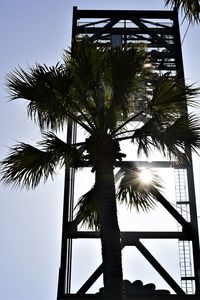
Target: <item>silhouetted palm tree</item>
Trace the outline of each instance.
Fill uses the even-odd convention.
[[[34,120],[40,127],[43,133],[43,140],[38,143],[38,148],[22,142],[14,146],[7,157],[1,162],[2,172],[2,179],[4,183],[27,188],[35,188],[43,179],[44,183],[49,176],[53,177],[57,166],[64,166],[78,168],[86,165],[91,166],[95,174],[95,186],[79,200],[77,218],[99,228],[102,246],[102,251],[105,293],[106,299],[123,300],[120,234],[117,217],[116,198],[129,205],[146,210],[152,206],[156,197],[154,192],[158,185],[155,178],[149,185],[142,186],[138,179],[140,171],[135,167],[124,169],[124,176],[116,193],[115,186],[113,168],[124,156],[120,151],[120,142],[129,139],[137,148],[138,154],[144,152],[148,156],[152,149],[159,149],[166,156],[180,160],[190,160],[190,150],[200,146],[200,136],[195,116],[186,114],[186,102],[193,103],[192,98],[198,91],[191,87],[184,87],[181,80],[166,75],[157,80],[155,88],[148,84],[149,93],[145,93],[146,59],[145,51],[142,47],[99,48],[84,41],[75,44],[73,52],[65,54],[64,63],[51,67],[37,65],[26,71],[19,68],[7,77],[7,82],[12,100],[22,98],[27,100],[27,108],[28,116]],[[67,144],[55,135],[55,131],[64,126],[66,122],[72,120],[87,132],[84,143]],[[137,125],[140,118],[140,127]]]
[[[190,22],[197,23],[197,25],[200,21],[200,1],[198,0],[165,0],[166,4],[167,5],[171,5],[171,7],[175,7],[179,10],[181,10],[184,12],[185,16],[189,21]]]

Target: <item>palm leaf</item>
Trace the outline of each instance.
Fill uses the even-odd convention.
[[[70,69],[67,69],[65,65],[58,64],[52,67],[43,66],[38,64],[34,67],[30,67],[27,72],[21,69],[22,68],[17,69],[12,73],[7,76],[7,85],[9,89],[11,100],[22,98],[29,101],[27,107],[28,116],[29,116],[37,123],[38,123],[41,129],[48,129],[57,130],[64,127],[63,126],[70,118],[76,122],[86,130],[90,132],[90,128],[86,124],[87,119],[82,122],[80,116],[81,106],[79,110],[77,104],[80,100],[80,98],[74,100],[73,93],[72,94],[73,88],[72,83],[74,79],[70,73]]]
[[[148,96],[142,95],[138,98],[139,95],[136,94],[135,98],[131,100],[134,102],[132,109],[134,113],[127,118],[124,123],[122,121],[117,128],[113,131],[113,134],[117,133],[118,136],[121,130],[127,125],[134,121],[136,121],[138,117],[145,122],[150,118],[153,118],[148,124],[152,125],[152,120],[157,120],[157,127],[160,128],[160,123],[169,125],[174,123],[177,119],[179,117],[186,112],[187,106],[188,105],[195,107],[198,107],[195,97],[199,93],[199,89],[192,86],[183,86],[183,80],[178,76],[174,78],[169,75],[165,75],[156,79],[156,84],[151,86],[151,91]],[[157,130],[155,126],[153,127]],[[148,136],[147,139],[148,142]]]
[[[90,43],[86,38],[78,42],[74,41],[73,46],[73,51],[66,51],[66,55],[64,57],[65,64],[67,69],[70,69],[71,74],[73,74],[73,80],[75,80],[75,86],[80,88],[79,92],[81,92],[81,86],[83,89],[82,95],[88,92],[86,91],[92,91],[97,88],[102,75],[104,59],[105,54],[102,48],[98,48],[95,44]]]
[[[53,176],[55,173],[56,166],[60,165],[61,166],[65,165],[71,167],[82,167],[83,161],[82,154],[74,147],[76,146],[66,144],[52,133],[45,133],[43,141],[37,143],[40,147],[41,145],[43,149],[39,149],[28,144],[22,143],[16,145],[12,148],[9,155],[1,162],[1,172],[2,176],[1,180],[6,184],[11,184],[17,187],[19,186],[29,188],[34,188],[43,180],[45,183],[49,176],[53,178]]]
[[[160,179],[156,174],[152,174],[152,179],[151,183],[147,184],[142,183],[140,179],[141,171],[135,167],[133,168],[125,168],[123,177],[120,182],[116,198],[121,203],[125,203],[129,208],[136,207],[137,210],[141,209],[147,211],[155,206],[155,201],[157,199],[151,191],[157,189],[161,188]],[[77,223],[81,222],[83,225],[87,225],[88,228],[93,229],[99,230],[99,216],[97,207],[95,201],[95,185],[93,188],[81,197],[78,202],[75,208],[78,210],[75,218]]]
[[[135,207],[138,211],[141,209],[144,211],[148,211],[154,207],[156,198],[154,196],[151,192],[152,187],[157,188],[155,189],[161,188],[160,180],[158,176],[154,174],[152,174],[152,180],[149,184],[141,182],[141,170],[140,170],[135,167],[130,167],[132,168],[125,168],[124,170],[124,174],[121,180],[119,185],[117,194],[117,198],[120,203],[124,203],[130,208]]]
[[[70,70],[71,74],[73,74],[73,78],[72,93],[74,100],[79,108],[81,103],[82,113],[88,117],[93,124],[97,127],[99,122],[98,118],[101,114],[99,111],[101,99],[100,101],[99,96],[102,90],[102,77],[103,71],[104,53],[101,49],[97,48],[95,44],[91,44],[87,39],[82,39],[84,40],[78,42],[76,41],[73,42],[73,51],[69,52],[69,50],[64,57],[66,68]]]
[[[155,206],[155,202],[156,198],[151,192],[152,187],[155,189],[161,188],[160,180],[159,177],[154,174],[152,177],[152,182],[148,184],[143,184],[140,179],[141,171],[134,167],[135,168],[127,168],[124,170],[124,174],[119,185],[117,195],[117,200],[121,203],[125,203],[129,208],[136,207],[137,210],[141,209],[147,211]],[[81,223],[91,229],[99,230],[99,216],[97,207],[95,201],[95,186],[93,186],[91,190],[84,194],[79,200],[75,208],[77,211],[75,219],[77,223]]]
[[[66,166],[75,168],[84,166],[83,165],[83,158],[82,151],[78,149],[76,145],[68,144],[63,141],[57,137],[54,133],[50,132],[48,132],[43,134],[44,139],[42,141],[38,142],[38,145],[42,146],[42,149],[47,152],[50,152],[54,154],[54,158],[61,161],[61,165],[65,165]]]
[[[120,47],[112,48],[106,52],[106,74],[108,82],[112,89],[112,97],[110,106],[115,108],[119,108],[126,116],[129,112],[128,109],[130,106],[130,97],[138,88],[138,81],[142,81],[141,75],[144,73],[144,66],[146,59],[146,54],[145,47],[130,47],[118,48]]]
[[[137,84],[139,76],[142,83],[142,73],[144,73],[143,65],[144,65],[146,58],[146,52],[143,46],[128,48],[98,47],[95,45],[84,39],[83,41],[74,43],[73,52],[68,54],[68,55],[65,59],[67,67],[71,69],[71,74],[73,74],[73,96],[77,101],[82,102],[82,109],[90,119],[96,128],[106,131],[110,128],[115,128],[117,120],[127,117],[130,109],[133,105],[132,97],[131,95],[142,87]]]
[[[79,199],[75,209],[77,209],[76,218],[75,216],[77,223],[81,222],[83,226],[85,225],[90,229],[100,230],[99,229],[99,215],[95,201],[94,194],[95,196],[95,187],[93,186],[91,190],[86,193]]]
[[[38,64],[34,67],[30,67],[27,72],[21,69],[15,69],[13,73],[12,73],[7,76],[7,85],[9,89],[10,95],[12,100],[22,98],[29,101],[27,107],[28,115],[36,121],[42,129],[46,128],[57,129],[61,126],[62,127],[67,118],[66,111],[68,109],[66,104],[70,101],[66,101],[69,96],[69,88],[71,84],[71,76],[63,66],[58,64],[54,67],[48,67],[45,65],[43,66]]]
[[[149,103],[149,108],[150,112],[154,113],[154,112],[162,114],[167,112],[173,114],[182,112],[186,110],[186,105],[197,106],[197,102],[195,100],[195,96],[199,93],[199,89],[193,87],[193,85],[188,86],[184,85],[182,78],[179,75],[175,77],[171,77],[170,75],[164,75],[159,78],[157,84],[154,88],[152,99]]]
[[[186,161],[190,161],[191,157],[190,150],[194,151],[200,147],[200,128],[199,124],[198,119],[191,114],[189,115],[186,114],[176,119],[171,123],[160,117],[156,115],[140,128],[135,131],[132,141],[138,143],[138,155],[143,151],[147,157],[154,147],[159,150],[163,153],[165,157],[169,157],[171,159],[175,157],[180,162]]]
[[[1,162],[1,172],[2,176],[1,180],[6,184],[12,185],[15,187],[20,187],[18,186],[29,188],[35,188],[43,178],[44,183],[49,177],[53,177],[57,163],[52,152],[45,152],[34,147],[28,144],[20,143],[12,148],[9,155]]]
[[[199,0],[165,0],[166,5],[170,5],[171,7],[175,7],[178,9],[182,10],[190,22],[195,23],[196,21],[197,25],[200,21],[200,4]]]
[[[106,70],[105,74],[109,89],[111,92],[111,97],[107,99],[109,100],[107,117],[108,127],[115,129],[118,122],[125,120],[131,112],[138,113],[138,101],[136,101],[137,97],[134,98],[133,94],[135,95],[142,91],[144,87],[144,83],[145,71],[144,65],[146,61],[146,52],[144,47],[138,45],[137,47],[123,48],[112,48],[106,52],[105,63],[106,61],[105,70]]]

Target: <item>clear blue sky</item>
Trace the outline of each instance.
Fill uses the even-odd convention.
[[[70,46],[72,8],[75,4],[78,8],[97,9],[164,9],[164,0],[125,0],[121,1],[95,0],[61,0],[57,1],[53,0],[0,0],[0,7],[0,118],[0,160],[4,157],[8,147],[20,141],[33,143],[40,138],[40,133],[36,126],[26,117],[25,105],[22,101],[8,102],[5,84],[5,74],[11,71],[18,65],[24,68],[37,62],[53,65],[61,59],[63,50]],[[52,300],[56,298],[57,281],[60,257],[63,186],[63,171],[53,182],[49,181],[46,185],[42,185],[34,191],[25,191],[13,190],[8,187],[0,186],[0,300],[8,299],[33,300]],[[184,62],[186,77],[190,82],[200,81],[200,61],[199,57],[200,49],[200,27],[195,26],[190,28],[183,45]],[[185,31],[186,24],[182,28],[182,35]],[[195,166],[200,166],[197,159]]]

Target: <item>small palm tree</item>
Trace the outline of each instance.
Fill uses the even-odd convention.
[[[6,184],[28,188],[34,188],[42,181],[46,181],[49,176],[53,178],[57,165],[76,168],[86,165],[93,167],[91,171],[95,172],[95,183],[92,189],[80,199],[78,204],[77,220],[87,222],[92,226],[99,228],[102,246],[102,251],[105,295],[106,299],[123,300],[120,232],[117,218],[116,199],[129,205],[146,210],[152,206],[154,201],[158,197],[155,191],[159,186],[156,182],[156,177],[150,185],[142,186],[138,181],[139,171],[136,167],[124,169],[124,175],[119,186],[119,190],[115,191],[115,186],[113,169],[117,161],[121,161],[125,155],[120,152],[120,142],[128,138],[136,146],[139,155],[142,151],[148,157],[153,148],[158,149],[166,156],[180,160],[190,160],[190,149],[194,150],[200,146],[200,133],[195,116],[186,114],[186,103],[193,103],[192,98],[198,91],[192,87],[185,87],[180,79],[164,76],[157,80],[155,87],[148,88],[151,93],[144,95],[144,79],[149,76],[145,70],[146,55],[144,47],[100,48],[85,41],[74,44],[73,52],[68,52],[65,56],[63,64],[58,64],[54,67],[38,65],[27,70],[17,69],[7,77],[7,82],[12,100],[21,98],[26,99],[28,115],[40,126],[43,134],[43,140],[38,143],[38,148],[25,143],[21,143],[13,147],[8,155],[1,163],[2,181]],[[73,121],[86,131],[87,135],[83,143],[67,144],[56,136],[55,132],[69,121]],[[141,126],[137,127],[139,118]]]
[[[166,5],[170,5],[171,7],[175,7],[179,10],[181,10],[184,12],[185,16],[189,21],[190,22],[197,23],[197,25],[200,21],[200,1],[198,0],[165,0]]]

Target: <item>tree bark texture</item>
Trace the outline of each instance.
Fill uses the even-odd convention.
[[[113,168],[113,162],[108,159],[107,160],[105,156],[104,159],[100,159],[96,164],[96,172],[95,197],[99,212],[100,226],[100,233],[102,249],[103,268],[104,280],[104,291],[106,300],[120,300],[124,299],[123,297],[122,280],[122,266],[121,251],[120,232],[118,224],[117,213],[116,201],[115,194],[115,188]]]

